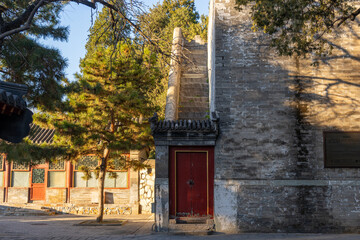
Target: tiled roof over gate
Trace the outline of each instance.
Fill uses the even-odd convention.
[[[153,134],[165,132],[170,132],[174,133],[179,132],[186,132],[211,133],[218,134],[218,117],[215,112],[214,114],[213,120],[162,120],[158,121],[158,115],[155,113],[153,117],[149,119],[151,128]]]

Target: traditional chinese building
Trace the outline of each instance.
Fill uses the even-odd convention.
[[[9,142],[15,143],[19,143],[25,137],[29,134],[30,128],[30,124],[32,121],[32,113],[27,107],[27,105],[23,97],[27,92],[28,88],[26,85],[0,81],[0,138]]]
[[[43,161],[35,165],[27,164],[22,164],[6,161],[6,155],[0,155],[0,205],[19,207],[43,206],[63,213],[86,214],[93,214],[97,213],[98,194],[97,183],[93,169],[98,165],[98,161],[97,157],[91,155],[83,157],[75,163],[68,161],[60,161],[52,163]],[[135,160],[142,160],[149,164],[151,168],[138,171],[130,170],[124,170],[115,164],[114,170],[117,174],[117,178],[110,178],[108,172],[105,181],[105,200],[106,214],[128,214],[151,213],[151,204],[153,201],[153,182],[155,169],[154,168],[153,160],[147,160],[147,154],[145,150],[135,150],[123,155],[128,161]],[[54,134],[54,130],[41,128],[32,124],[30,140],[36,143],[51,143]],[[90,167],[92,178],[87,180],[83,178],[84,173],[78,169],[83,165]]]
[[[155,115],[151,120],[156,149],[156,176],[155,183],[156,227],[158,231],[207,231],[214,229],[220,232],[359,232],[360,166],[360,78],[358,73],[360,48],[359,34],[360,28],[356,22],[342,29],[336,29],[328,39],[334,48],[333,55],[319,60],[319,65],[311,66],[313,59],[298,59],[278,56],[270,46],[269,36],[251,30],[250,10],[245,8],[241,11],[235,10],[235,0],[210,0],[208,40],[207,45],[198,38],[189,43],[183,39],[180,28],[174,31],[173,56],[186,55],[184,62],[174,61],[170,71],[165,120],[159,120]]]

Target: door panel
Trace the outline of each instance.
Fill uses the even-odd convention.
[[[213,148],[209,147],[172,147],[170,150],[169,182],[170,198],[170,218],[181,217],[196,217],[213,216]]]
[[[31,189],[30,195],[30,199],[33,200],[45,200],[45,176],[46,176],[44,168],[35,168],[37,169],[32,169]]]
[[[198,216],[207,216],[207,204],[208,206],[207,199],[207,154],[205,151],[200,153],[191,153],[192,169],[192,174],[191,178],[193,179],[192,196],[192,204],[193,214],[191,215]]]
[[[176,215],[185,216],[190,215],[191,211],[192,190],[189,184],[187,184],[192,175],[191,170],[192,170],[191,165],[190,153],[181,153],[176,153],[176,177],[177,175],[176,184]]]

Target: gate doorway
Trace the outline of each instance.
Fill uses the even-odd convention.
[[[213,178],[214,174],[214,164],[213,147],[172,147],[171,149],[169,173],[170,207],[170,217],[178,219],[183,218],[212,218],[213,214],[213,192],[214,182]]]
[[[45,200],[46,182],[46,174],[45,168],[33,168],[31,171],[31,183],[30,196],[30,200]]]

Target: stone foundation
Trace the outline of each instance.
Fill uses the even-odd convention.
[[[8,202],[15,203],[27,203],[29,200],[29,188],[9,188],[8,191]]]
[[[46,191],[46,202],[49,203],[65,203],[66,201],[67,194],[67,190],[66,188],[60,189],[54,189],[48,188]]]
[[[5,193],[5,189],[4,188],[0,188],[0,203],[4,202]]]
[[[58,206],[52,206],[46,207],[54,210],[58,213],[66,214],[85,215],[94,215],[98,214],[98,207],[96,206],[71,206],[71,203],[70,205]],[[125,215],[132,214],[132,208],[129,206],[117,206],[109,205],[105,204],[104,209],[104,214],[107,215]]]
[[[152,167],[151,166],[150,170],[146,169],[140,171],[139,188],[141,211],[142,214],[147,214],[151,213],[151,206],[154,201],[154,191],[155,171],[155,161],[153,160],[148,160],[150,161],[149,163]],[[150,171],[151,170],[150,174],[148,171]]]
[[[359,232],[359,217],[360,208],[352,203],[352,201],[360,198],[360,181],[342,181],[336,180],[332,181],[314,180],[271,180],[267,181],[261,180],[235,180],[230,181],[216,181],[215,193],[216,230],[222,232],[230,232],[234,233],[245,232],[291,232],[314,232],[314,228],[318,232],[334,233],[341,232]]]
[[[94,203],[98,203],[98,190],[96,189],[80,188],[73,188],[71,189],[70,190],[70,203],[75,204]],[[112,204],[125,204],[129,203],[130,194],[130,190],[128,189],[105,189],[105,203]]]

